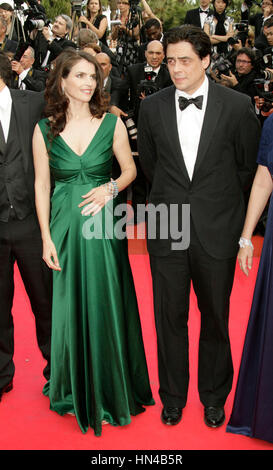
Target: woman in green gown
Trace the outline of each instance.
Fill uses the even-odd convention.
[[[100,68],[94,57],[81,51],[68,50],[59,55],[49,77],[46,92],[46,117],[36,125],[33,140],[35,179],[36,206],[43,242],[43,259],[53,271],[53,290],[51,375],[42,392],[50,399],[50,408],[61,415],[68,413],[75,415],[82,432],[87,432],[89,426],[93,428],[96,435],[100,436],[104,422],[114,425],[125,425],[131,422],[131,415],[136,415],[145,410],[144,405],[154,404],[150,387],[135,290],[127,252],[127,243],[122,231],[114,230],[120,219],[114,214],[120,198],[116,195],[130,184],[136,174],[125,126],[119,118],[107,112],[108,102],[103,95],[102,88],[103,80]],[[117,159],[121,170],[121,176],[113,181],[111,175],[113,153]],[[54,192],[50,200],[52,174],[55,184]]]

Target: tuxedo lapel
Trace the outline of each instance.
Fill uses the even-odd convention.
[[[189,176],[187,171],[182,153],[179,137],[177,123],[175,101],[175,86],[170,86],[172,87],[166,88],[166,92],[162,98],[162,102],[160,108],[161,117],[162,121],[162,125],[168,140],[170,150],[170,154],[172,153],[176,159],[179,166],[187,180],[189,181]]]
[[[217,88],[213,83],[209,81],[208,97],[206,109],[202,128],[200,138],[197,155],[196,161],[194,169],[193,178],[194,180],[195,175],[203,162],[207,149],[210,144],[216,127],[220,119],[223,105],[217,93]]]
[[[194,11],[195,21],[196,23],[195,24],[201,28],[201,22],[200,17],[199,8]]]

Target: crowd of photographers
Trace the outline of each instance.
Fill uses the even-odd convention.
[[[138,176],[133,184],[132,193],[133,206],[146,201],[147,191],[146,182],[137,162],[137,121],[140,102],[147,96],[171,84],[169,73],[165,63],[162,42],[164,26],[151,9],[146,0],[118,0],[116,14],[107,17],[99,0],[89,0],[85,1],[71,0],[71,15],[60,14],[53,20],[48,18],[41,0],[0,0],[0,47],[10,56],[13,72],[13,80],[10,87],[38,91],[44,90],[50,67],[57,56],[67,47],[82,49],[96,56],[102,68],[104,76],[104,86],[111,96],[110,111],[122,117],[126,123],[134,156],[138,169]],[[237,23],[227,14],[228,0],[200,0],[200,7],[188,10],[181,23],[193,24],[204,29],[210,37],[212,46],[212,61],[207,73],[210,79],[240,92],[248,94],[262,123],[273,110],[273,0],[263,0],[260,6],[260,12],[252,15],[251,10],[256,0],[245,0],[241,6],[241,21]]]
[[[61,14],[53,20],[48,19],[41,0],[0,0],[0,46],[10,57],[14,74],[12,87],[40,91],[44,89],[50,65],[61,51],[67,47],[82,48],[95,55],[101,53],[106,54],[111,64],[108,80],[108,90],[111,94],[112,111],[125,117],[129,112],[136,122],[140,99],[170,84],[161,43],[165,27],[154,14],[146,1],[125,0],[117,1],[117,11],[110,21],[103,13],[100,0],[79,1],[71,0],[71,16]],[[200,7],[188,10],[185,19],[180,23],[190,23],[201,27],[210,35],[213,51],[211,65],[207,73],[211,79],[241,92],[246,93],[251,97],[261,120],[273,109],[273,94],[271,90],[273,75],[272,53],[273,49],[273,0],[262,0],[259,13],[251,15],[252,0],[246,0],[241,7],[241,21],[236,23],[225,13],[229,0],[200,0]]]

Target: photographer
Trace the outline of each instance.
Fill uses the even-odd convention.
[[[163,39],[163,35],[161,22],[158,19],[154,18],[149,18],[145,23],[143,27],[145,34],[146,42],[142,43],[139,47],[138,52],[138,62],[144,62],[145,60],[145,52],[147,48],[148,43],[153,40],[157,40],[162,41]]]
[[[117,4],[120,14],[114,19],[121,23],[113,26],[111,36],[112,40],[117,40],[116,51],[117,60],[119,67],[120,74],[123,76],[127,69],[127,67],[137,62],[138,52],[138,43],[140,30],[138,10],[137,4],[138,2],[130,0],[118,0]]]
[[[237,53],[235,64],[235,69],[233,73],[230,71],[229,75],[221,74],[221,79],[220,83],[223,85],[231,88],[242,93],[246,94],[251,97],[253,104],[255,103],[254,98],[257,94],[256,88],[254,80],[257,78],[257,74],[254,68],[255,66],[255,52],[248,48],[241,48]]]
[[[72,28],[72,21],[69,16],[62,14],[57,16],[51,28],[48,26],[44,26],[42,30],[35,30],[34,34],[34,38],[31,44],[35,51],[35,59],[34,68],[40,68],[44,69],[49,67],[50,62],[52,62],[65,48],[70,47],[76,48],[76,44],[68,39],[68,35]]]
[[[255,42],[255,47],[264,54],[268,52],[270,53],[272,52],[273,42],[273,17],[271,17],[264,22],[264,24],[262,32]]]
[[[148,43],[147,48],[145,52],[146,62],[135,64],[129,67],[127,73],[125,80],[126,80],[129,92],[130,99],[129,100],[129,109],[134,111],[134,116],[135,122],[137,122],[140,103],[145,97],[161,89],[171,85],[171,81],[167,67],[163,62],[164,57],[163,46],[161,42],[157,40],[155,40]]]
[[[45,72],[34,69],[33,66],[35,58],[35,53],[32,47],[29,46],[24,52],[21,57],[20,61],[12,60],[11,64],[14,75],[12,82],[11,88],[15,89],[28,90],[39,92],[44,90],[46,82],[47,75]]]
[[[107,46],[107,17],[102,14],[102,9],[101,0],[89,0],[87,4],[87,13],[86,17],[82,15],[79,18],[79,23],[82,23],[87,28],[92,30],[97,36],[101,42]]]
[[[255,37],[257,38],[262,32],[263,25],[266,19],[270,18],[273,14],[273,2],[270,0],[263,0],[261,4],[261,8],[262,12],[249,16],[249,8],[253,5],[253,0],[247,0],[242,3],[241,12],[241,20],[249,23],[249,25],[254,26],[255,30]]]
[[[133,120],[137,124],[140,104],[142,100],[158,91],[171,85],[172,83],[167,66],[163,63],[164,55],[163,46],[160,41],[155,40],[148,43],[145,53],[146,58],[146,62],[133,65],[128,68],[126,79],[127,85],[129,92],[129,108],[128,114]],[[137,176],[132,185],[132,206],[136,215],[136,210],[137,204],[145,204],[147,199],[147,193],[148,189],[146,179],[140,166],[136,146],[136,138],[131,140],[132,153],[136,156],[135,161],[137,168]],[[128,128],[128,120],[126,123]]]

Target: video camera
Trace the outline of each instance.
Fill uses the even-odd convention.
[[[137,92],[138,96],[142,93],[146,94],[144,95],[146,96],[151,95],[156,92],[160,90],[160,88],[153,82],[153,78],[157,75],[156,74],[153,70],[153,68],[149,66],[145,66],[144,69],[144,73],[145,79],[140,81],[139,86],[138,84]]]
[[[72,14],[75,13],[79,18],[82,14],[82,0],[70,0],[71,5],[72,9]]]
[[[132,30],[133,29],[139,24],[140,20],[141,9],[139,6],[140,0],[129,0],[130,9],[129,10],[129,17],[126,27],[127,25],[127,28]]]
[[[45,12],[43,7],[38,4],[36,0],[29,0],[26,2],[23,0],[15,0],[15,5],[16,9],[22,8],[24,16],[26,16],[26,19],[24,23],[24,29],[26,33],[28,33],[35,29],[42,30],[45,25],[47,21]],[[28,5],[29,9],[23,9],[23,5],[25,3]]]
[[[232,68],[232,63],[222,55],[217,53],[213,53],[211,57],[211,71],[215,74],[217,78],[221,79],[220,74],[229,75]]]
[[[246,21],[241,21],[240,23],[236,23],[233,25],[235,28],[237,32],[235,36],[228,39],[228,44],[231,45],[238,44],[240,40],[241,42],[243,47],[244,47],[248,38],[248,22]]]

